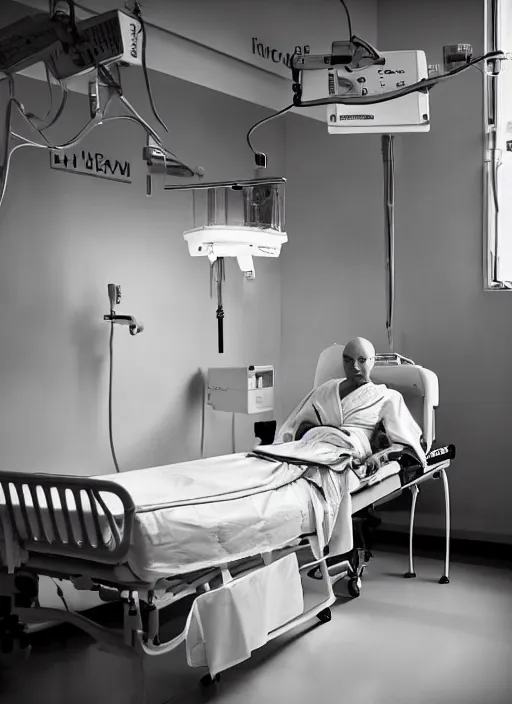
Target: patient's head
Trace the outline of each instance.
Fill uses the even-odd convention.
[[[347,380],[357,385],[361,385],[370,381],[370,374],[375,362],[375,349],[370,341],[364,338],[357,337],[346,344],[343,353],[343,365]]]

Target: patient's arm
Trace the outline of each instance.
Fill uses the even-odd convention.
[[[386,464],[392,461],[400,459],[404,452],[404,446],[399,444],[393,444],[388,447],[372,454],[366,461],[366,465],[368,469],[367,476],[369,476]]]

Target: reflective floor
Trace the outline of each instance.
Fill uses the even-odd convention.
[[[87,638],[75,633],[63,633],[57,629],[39,635],[29,661],[23,668],[3,674],[0,695],[1,704],[142,704],[140,685],[143,679],[147,704],[193,704],[212,700],[224,704],[281,704],[286,700],[296,704],[326,701],[328,696],[352,704],[510,704],[512,700],[512,571],[509,566],[480,566],[476,564],[452,563],[451,583],[445,586],[436,583],[442,572],[441,561],[419,557],[416,562],[417,580],[403,580],[407,565],[406,555],[377,552],[365,575],[362,593],[358,599],[349,599],[343,581],[335,588],[341,597],[332,610],[332,621],[326,624],[313,623],[280,638],[256,652],[250,660],[222,674],[220,683],[206,689],[198,683],[204,671],[187,668],[184,648],[145,663],[143,672],[130,662],[98,650]],[[184,609],[165,626],[165,637],[171,637],[184,622]],[[308,601],[314,597],[314,583],[308,586]]]

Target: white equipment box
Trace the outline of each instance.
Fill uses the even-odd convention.
[[[410,51],[378,52],[385,61],[383,65],[373,65],[357,70],[351,70],[344,66],[336,66],[323,70],[304,70],[302,78],[303,100],[321,100],[328,94],[331,98],[335,96],[351,98],[356,96],[367,97],[377,96],[404,88],[429,77],[427,59],[424,51]],[[421,92],[416,91],[404,96],[383,102],[353,105],[335,103],[327,105],[328,134],[386,133],[429,132],[430,126],[429,95],[427,91]]]
[[[210,368],[208,372],[208,392],[207,401],[214,409],[233,413],[256,414],[272,411],[274,406],[274,366],[262,366]]]
[[[327,116],[329,134],[375,133],[429,132],[430,128],[429,103],[429,93],[416,91],[405,96],[384,102],[364,105],[329,105]],[[387,60],[384,66],[372,66],[359,73],[358,80],[365,79],[363,95],[376,95],[405,87],[428,77],[428,68],[426,56],[423,51],[399,51],[395,52],[382,52],[381,56]],[[331,69],[329,73],[329,92],[336,91],[336,84],[340,76],[347,77],[347,72],[342,69]]]

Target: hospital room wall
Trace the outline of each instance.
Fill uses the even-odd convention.
[[[199,458],[203,391],[200,371],[212,366],[280,363],[280,261],[257,259],[256,281],[245,281],[234,260],[228,260],[224,293],[225,319],[225,355],[217,354],[216,301],[209,296],[209,265],[206,259],[190,257],[182,232],[192,226],[191,194],[164,194],[162,177],[155,178],[153,198],[145,197],[146,168],[141,156],[145,135],[134,123],[116,122],[98,128],[84,143],[85,148],[131,164],[134,183],[130,185],[50,170],[48,152],[23,148],[14,155],[5,200],[0,213],[0,328],[3,336],[0,357],[0,440],[2,468],[30,472],[40,471],[83,475],[114,472],[109,448],[107,415],[109,327],[102,319],[108,311],[107,283],[122,285],[123,301],[118,311],[139,317],[145,325],[144,333],[132,338],[126,328],[116,328],[114,346],[114,440],[122,471]],[[244,146],[246,130],[267,112],[254,105],[156,73],[151,77],[158,107],[170,130],[165,142],[189,163],[203,165],[208,179],[245,178],[254,176],[252,157]],[[231,452],[231,416],[208,409],[206,416],[206,455],[217,455]],[[71,94],[62,127],[50,134],[58,142],[71,138],[86,121],[89,109],[85,95]],[[269,152],[273,172],[283,173],[285,124],[276,121],[261,136],[262,146]],[[29,110],[44,114],[47,98],[46,85],[31,79],[18,79],[19,96]],[[148,104],[140,72],[128,72],[124,79],[126,95],[149,118]],[[236,416],[237,450],[252,448],[254,416]]]
[[[290,241],[282,251],[282,299],[283,411],[286,415],[312,387],[317,360],[320,352],[329,345],[361,334],[369,338],[381,349],[385,346],[384,255],[382,228],[380,142],[377,136],[354,136],[343,138],[329,136],[325,124],[297,115],[287,117],[286,144],[287,206],[287,226]]]
[[[511,300],[507,293],[484,292],[482,282],[483,160],[482,74],[474,69],[431,91],[431,132],[426,135],[405,135],[398,140],[396,176],[397,280],[396,301],[397,343],[406,353],[439,375],[441,403],[437,417],[439,441],[456,443],[458,456],[451,473],[454,525],[469,535],[512,541],[509,501],[512,490],[512,475],[508,466],[509,447],[508,424],[512,384],[509,372],[512,329],[509,323]],[[477,56],[483,54],[483,0],[428,0],[379,0],[379,45],[380,49],[424,48],[429,63],[442,63],[442,45],[464,42],[471,43]],[[425,487],[420,509],[426,512],[422,521],[434,528],[439,525],[442,512],[442,493],[436,485]]]
[[[475,69],[435,88],[431,94],[431,133],[396,136],[396,349],[439,375],[441,404],[437,416],[438,442],[456,444],[458,455],[451,472],[453,526],[456,536],[512,542],[509,501],[512,490],[512,474],[508,468],[509,444],[507,428],[512,388],[509,371],[512,340],[509,294],[485,293],[482,287],[482,75]],[[354,135],[343,137],[328,136],[326,127],[293,115],[287,119],[288,228],[291,240],[282,253],[283,357],[283,412],[288,412],[311,387],[318,353],[327,346],[359,334],[371,338],[379,350],[386,350],[385,309],[383,186],[380,137]],[[483,49],[483,2],[479,0],[378,0],[378,46],[380,50],[425,49],[428,63],[442,63],[442,45],[469,42],[478,55]],[[416,518],[419,531],[436,533],[443,528],[443,491],[436,481],[423,487]],[[383,514],[388,527],[405,528],[408,518],[406,511]]]

